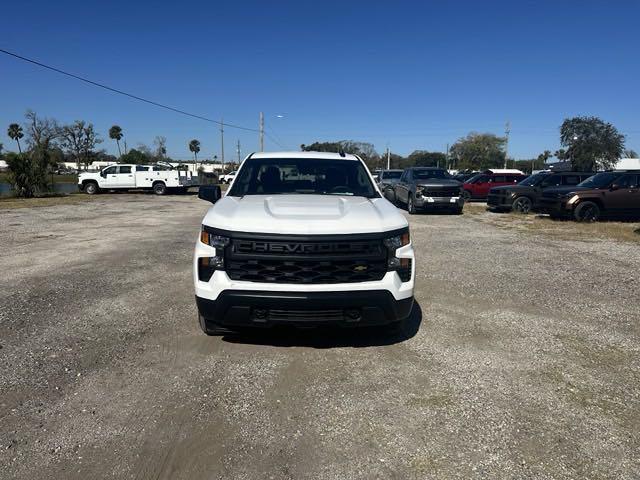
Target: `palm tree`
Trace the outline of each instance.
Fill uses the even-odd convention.
[[[114,140],[116,140],[119,153],[119,156],[123,156],[122,155],[119,143],[120,139],[122,139],[123,135],[121,127],[117,125],[113,125],[109,130],[109,137]]]
[[[13,123],[9,125],[7,132],[9,137],[17,142],[19,153],[21,153],[21,148],[19,140],[21,138],[24,136],[22,128],[19,124],[15,123]]]
[[[195,139],[194,139],[189,142],[188,146],[190,151],[194,153],[194,157],[196,164],[197,162],[197,155],[200,151],[200,144],[199,140]]]

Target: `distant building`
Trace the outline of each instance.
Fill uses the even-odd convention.
[[[623,158],[618,161],[613,169],[616,170],[640,169],[640,159],[628,158]],[[561,161],[549,164],[549,170],[556,172],[567,171],[571,171],[571,161]]]

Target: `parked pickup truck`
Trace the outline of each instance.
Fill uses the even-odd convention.
[[[385,189],[384,194],[389,200],[398,205],[406,205],[407,211],[411,214],[416,214],[419,210],[438,209],[445,209],[457,214],[462,213],[464,202],[461,192],[461,183],[453,179],[446,169],[432,167],[412,167],[404,170],[400,178],[391,189]]]
[[[161,165],[118,164],[109,166],[98,172],[92,173],[84,172],[78,175],[78,185],[80,190],[88,194],[95,194],[103,190],[119,190],[142,189],[153,190],[157,195],[162,195],[171,189],[185,192],[189,187],[198,185],[198,177],[189,171],[175,170],[169,166]]]
[[[219,183],[229,184],[232,182],[236,175],[237,171],[232,171],[232,172],[225,174],[220,175],[219,178]]]
[[[244,160],[232,185],[223,198],[218,185],[200,187],[199,198],[214,203],[204,218],[196,245],[193,263],[193,275],[200,328],[208,335],[221,334],[244,327],[265,327],[282,324],[307,327],[321,325],[360,326],[397,324],[409,317],[413,303],[415,260],[406,218],[382,196],[364,162],[356,155],[320,152],[253,153]]]

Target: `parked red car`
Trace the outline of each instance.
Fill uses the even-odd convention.
[[[511,169],[492,169],[476,175],[464,182],[462,186],[463,190],[463,196],[466,201],[473,199],[486,199],[491,188],[499,186],[516,184],[528,177],[528,176],[519,170]]]

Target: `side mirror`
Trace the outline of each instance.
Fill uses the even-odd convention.
[[[217,185],[204,185],[199,187],[198,198],[204,200],[208,201],[212,203],[216,203],[221,197],[221,188]]]
[[[103,170],[102,172],[101,170],[100,175],[102,178],[106,178],[107,176],[107,175]]]
[[[614,183],[610,186],[610,190],[613,191],[620,189],[620,185]]]

